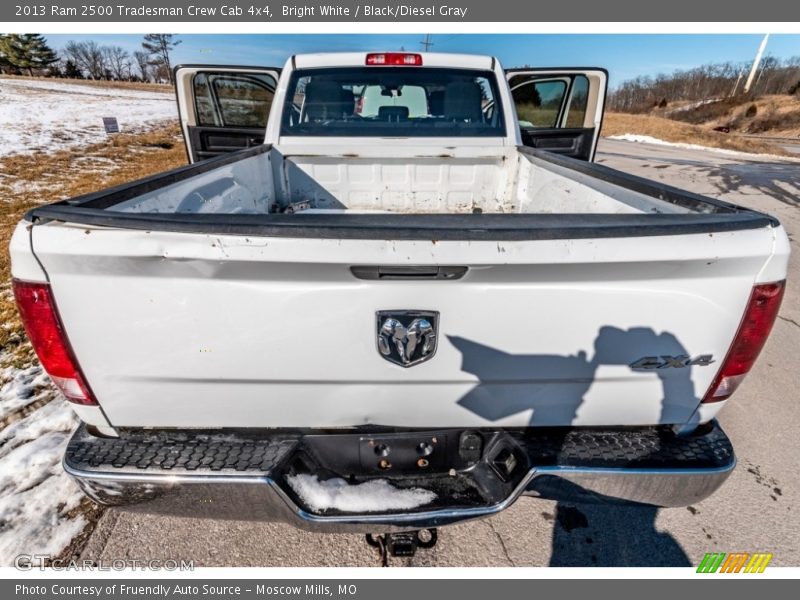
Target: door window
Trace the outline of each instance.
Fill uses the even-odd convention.
[[[197,124],[201,126],[240,127],[252,127],[265,128],[276,85],[275,79],[268,74],[239,74],[227,73],[223,74],[200,72],[194,75],[193,84],[196,106]]]
[[[554,128],[558,126],[565,95],[567,91],[567,82],[560,80],[530,80],[512,87],[512,94],[516,107],[521,127],[542,128]]]
[[[574,79],[570,93],[570,99],[567,108],[565,127],[570,128],[580,128],[585,126],[585,121],[588,102],[589,90],[589,81],[587,77],[583,75],[578,75]]]
[[[523,129],[584,128],[589,93],[589,79],[584,75],[563,76],[531,75],[512,76],[509,83],[517,111],[520,125]]]

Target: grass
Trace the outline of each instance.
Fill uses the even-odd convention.
[[[800,99],[796,96],[766,96],[753,103],[756,107],[756,114],[748,119],[744,106],[734,112],[732,126],[743,133],[767,135],[779,137],[789,137],[796,138],[800,137]]]
[[[735,133],[764,135],[795,138],[800,136],[800,97],[793,95],[768,95],[753,99],[729,98],[695,107],[690,109],[674,111],[663,113],[671,119],[701,125],[709,129],[722,126],[730,128]]]
[[[728,98],[695,106],[684,103],[674,103],[664,109],[654,109],[648,114],[607,113],[602,135],[607,136],[627,133],[649,135],[666,141],[691,143],[712,147],[748,152],[781,155],[793,155],[771,142],[769,138],[800,138],[800,97],[787,95],[770,95],[754,98]],[[729,134],[713,130],[722,127],[729,128]]]
[[[517,103],[516,108],[519,121],[527,121],[539,127],[551,127],[556,121],[559,112],[558,108],[536,106],[531,103]],[[567,117],[566,127],[571,128],[582,127],[585,115],[585,110],[578,110],[573,108],[569,113]]]
[[[17,75],[3,74],[0,78],[40,81],[44,81],[56,83],[61,83],[85,85],[107,89],[108,88],[161,92],[171,92],[174,87],[170,84],[142,82],[114,81],[64,78],[45,78],[37,76]]]
[[[102,143],[77,150],[65,150],[50,154],[16,155],[0,158],[0,266],[0,319],[0,354],[8,364],[20,367],[31,363],[33,355],[18,317],[10,287],[11,270],[8,245],[15,226],[29,209],[39,205],[102,189],[186,164],[185,148],[177,124],[135,135],[119,134]]]
[[[723,120],[731,116],[736,108],[742,104],[741,100],[732,98],[711,102],[690,108],[680,109],[672,106],[658,112],[673,120],[685,122],[698,125],[706,124],[718,120]]]
[[[792,155],[782,148],[767,141],[717,132],[709,128],[694,124],[677,121],[662,117],[647,115],[620,113],[607,113],[604,120],[602,132],[603,137],[627,134],[645,135],[660,139],[668,142],[697,144],[704,146],[753,153],[787,156]]]

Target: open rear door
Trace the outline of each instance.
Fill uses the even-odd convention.
[[[598,68],[555,68],[537,69],[521,68],[506,70],[521,129],[522,140],[524,145],[589,161],[593,161],[601,128],[606,95],[608,75],[606,70]]]
[[[263,143],[266,130],[267,121],[280,72],[279,68],[265,67],[237,67],[202,65],[176,66],[175,73],[176,91],[181,125],[191,163]]]

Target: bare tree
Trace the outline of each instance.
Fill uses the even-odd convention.
[[[63,53],[65,58],[73,62],[78,69],[87,76],[92,79],[102,79],[105,77],[107,68],[106,62],[102,48],[95,41],[85,41],[81,42],[69,41],[65,46]]]
[[[149,56],[147,52],[143,51],[134,51],[133,56],[139,71],[141,79],[146,82],[150,80],[150,71]]]
[[[157,71],[166,71],[166,79],[172,84],[172,78],[170,54],[175,47],[182,42],[174,38],[174,34],[146,34],[142,45],[144,49],[151,57],[151,63],[157,67]]]
[[[743,88],[736,85],[740,78],[749,68],[749,63],[728,63],[710,64],[687,70],[681,70],[668,74],[659,74],[653,77],[638,77],[624,82],[609,94],[609,108],[616,111],[633,112],[646,112],[659,107],[669,111],[670,102],[705,102],[723,100],[735,93],[740,94]],[[791,93],[792,87],[800,82],[800,58],[794,58],[782,61],[767,55],[760,65],[756,81],[750,91],[750,95],[784,94]]]
[[[171,82],[171,69],[159,58],[151,60],[150,64],[155,82],[160,83]]]
[[[126,80],[130,78],[131,74],[131,63],[129,53],[120,46],[103,46],[102,51],[107,70],[111,73],[112,77],[117,80]]]

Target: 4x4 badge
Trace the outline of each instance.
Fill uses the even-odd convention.
[[[432,358],[436,351],[439,316],[437,311],[402,310],[390,310],[376,312],[377,334],[377,348],[380,355],[387,360],[403,367],[413,366]]]
[[[632,370],[650,370],[672,368],[680,368],[692,366],[708,366],[715,362],[712,355],[707,354],[698,356],[693,358],[687,355],[670,356],[666,355],[658,356],[649,356],[641,358],[629,365]]]

